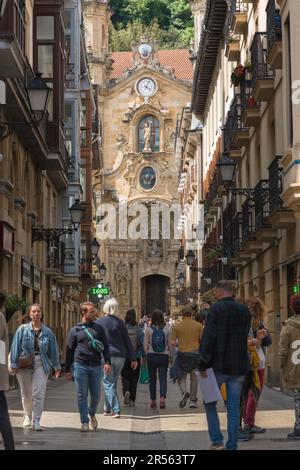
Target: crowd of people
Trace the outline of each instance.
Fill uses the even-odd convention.
[[[227,410],[227,426],[228,438],[225,444],[219,421],[216,401],[207,400],[204,404],[212,450],[237,450],[238,441],[248,441],[256,434],[265,433],[265,429],[255,425],[255,415],[264,384],[266,357],[266,350],[272,343],[272,337],[266,325],[266,307],[258,297],[247,299],[236,299],[229,281],[221,281],[215,289],[215,301],[212,305],[202,304],[199,311],[197,304],[189,304],[182,307],[180,319],[171,319],[160,310],[154,310],[150,317],[145,316],[139,321],[135,309],[128,310],[122,321],[118,301],[112,297],[104,304],[102,317],[92,302],[80,303],[81,321],[70,330],[66,349],[65,379],[75,381],[81,433],[98,429],[97,414],[102,384],[104,392],[104,402],[103,415],[120,419],[122,406],[135,407],[138,385],[143,371],[147,371],[151,410],[167,408],[168,371],[170,381],[178,383],[180,395],[178,406],[182,409],[189,403],[189,408],[198,408],[199,383],[208,378],[208,373],[211,368]],[[24,415],[23,427],[42,432],[41,419],[44,408],[48,376],[53,373],[57,379],[62,374],[57,342],[54,334],[43,322],[43,312],[40,304],[32,304],[28,310],[29,321],[18,328],[13,339],[8,360],[8,336],[5,318],[3,312],[5,297],[0,293],[0,427],[5,449],[14,449],[14,442],[5,393],[9,389],[8,372],[16,377],[19,384]],[[294,314],[283,325],[280,337],[279,352],[284,387],[294,391],[296,417],[294,429],[287,437],[292,439],[300,438],[300,363],[299,356],[300,334],[300,294],[291,298],[290,308]],[[118,384],[121,376],[123,399],[118,396]],[[157,376],[159,381],[159,403],[157,399]]]

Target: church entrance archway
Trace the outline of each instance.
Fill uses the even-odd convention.
[[[168,290],[170,287],[170,278],[166,276],[160,275],[150,275],[141,279],[142,307],[142,316],[146,314],[149,316],[154,309],[159,309],[164,312],[169,313],[170,307],[170,303],[169,299]]]

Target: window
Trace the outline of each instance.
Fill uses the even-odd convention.
[[[37,19],[37,40],[54,40],[54,17],[52,16],[38,16]]]
[[[160,152],[160,127],[158,119],[153,116],[148,115],[142,118],[139,123],[138,128],[138,152]],[[144,140],[146,136],[146,141]]]
[[[43,74],[43,78],[53,78],[53,46],[51,45],[39,45],[38,48],[38,70]]]

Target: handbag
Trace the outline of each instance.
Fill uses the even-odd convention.
[[[23,356],[19,357],[18,362],[18,367],[19,369],[32,368],[33,364],[33,356],[31,355],[26,355],[28,356]]]
[[[86,326],[83,326],[84,331],[85,331],[91,340],[90,343],[90,344],[93,350],[99,354],[101,354],[104,350],[104,346],[102,342],[95,338],[94,337],[89,331]]]
[[[149,382],[149,375],[148,368],[147,364],[142,363],[140,370],[140,375],[139,382],[142,384],[148,384]]]

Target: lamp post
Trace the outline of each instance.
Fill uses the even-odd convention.
[[[93,257],[97,257],[99,251],[100,245],[96,238],[93,238],[95,239],[91,242],[90,246],[92,254]]]
[[[49,243],[53,240],[57,239],[66,234],[71,234],[77,231],[82,221],[85,211],[85,207],[80,203],[79,199],[76,199],[73,205],[69,209],[71,216],[71,220],[74,228],[66,228],[68,229],[60,228],[48,228],[32,227],[32,244],[37,241],[45,241]]]
[[[0,18],[2,18],[3,17],[7,2],[7,0],[0,0]]]
[[[31,81],[26,89],[26,93],[28,102],[32,115],[36,115],[39,117],[30,121],[16,122],[4,122],[0,121],[0,141],[7,137],[10,133],[16,129],[16,128],[24,126],[37,127],[40,123],[46,114],[52,90],[47,84],[47,83],[42,77],[42,73],[37,73],[35,77]]]
[[[102,263],[99,269],[99,271],[101,278],[104,278],[106,274],[107,269],[104,263]]]
[[[226,189],[231,192],[232,195],[242,195],[252,200],[253,200],[254,196],[254,189],[250,188],[233,188],[231,187],[234,181],[235,174],[237,165],[234,161],[229,158],[226,153],[223,153],[216,165],[220,173],[222,181]]]

